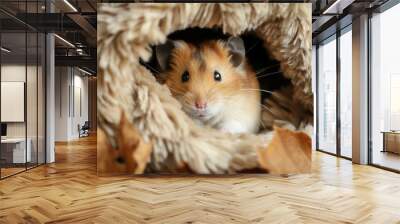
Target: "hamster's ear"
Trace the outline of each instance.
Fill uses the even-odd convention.
[[[230,37],[227,42],[227,45],[229,49],[230,56],[230,60],[232,64],[236,67],[241,66],[245,59],[245,48],[243,40],[239,37]]]
[[[170,57],[171,54],[173,49],[175,48],[174,42],[170,40],[167,40],[167,42],[161,45],[156,46],[155,52],[156,50],[156,55],[157,61],[160,66],[160,68],[164,71],[168,68]]]

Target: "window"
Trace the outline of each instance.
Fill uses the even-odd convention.
[[[319,150],[350,159],[352,156],[352,26],[350,24],[339,32],[340,36],[334,35],[319,44],[317,65],[318,69],[317,112],[317,126],[318,137],[317,146]]]
[[[336,36],[331,36],[326,42],[319,45],[318,52],[318,125],[318,130],[317,137],[318,143],[317,147],[320,150],[332,153],[336,153],[336,108],[336,60]]]
[[[370,159],[373,164],[397,170],[400,170],[400,102],[399,98],[400,94],[400,65],[399,60],[400,44],[398,40],[400,39],[400,30],[396,28],[400,19],[400,6],[399,4],[379,14],[375,14],[371,19],[371,78],[370,117],[371,123],[370,128],[370,134],[372,145]]]
[[[341,156],[352,158],[352,38],[351,25],[342,31],[340,38],[340,103],[340,152]]]

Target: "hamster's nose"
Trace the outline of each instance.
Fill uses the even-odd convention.
[[[208,104],[204,101],[201,101],[199,100],[195,102],[195,107],[198,109],[202,110],[206,109],[207,105]]]

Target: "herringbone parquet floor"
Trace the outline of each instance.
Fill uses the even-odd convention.
[[[40,167],[7,179],[0,181],[0,223],[165,223],[375,223],[400,223],[400,175],[367,166],[352,165],[350,161],[315,152],[313,156],[313,173],[306,175],[297,175],[285,177],[266,175],[240,175],[220,177],[194,176],[190,177],[174,176],[120,177],[97,177],[96,172],[96,139],[92,137],[81,141],[57,145],[56,163]]]

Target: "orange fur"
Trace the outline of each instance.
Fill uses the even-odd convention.
[[[229,51],[221,41],[211,41],[204,43],[197,47],[187,43],[179,41],[172,53],[170,70],[165,73],[165,82],[173,94],[182,104],[184,110],[190,115],[196,101],[205,101],[209,106],[210,112],[210,116],[204,119],[193,116],[203,123],[221,129],[231,132],[256,132],[258,128],[260,113],[260,97],[259,84],[255,73],[245,60],[240,67],[234,67],[230,61],[230,56]],[[186,70],[189,74],[189,79],[186,83],[181,81],[182,75]],[[214,80],[214,72],[217,71],[223,76],[221,81]],[[232,120],[236,123],[235,127],[231,127]]]

